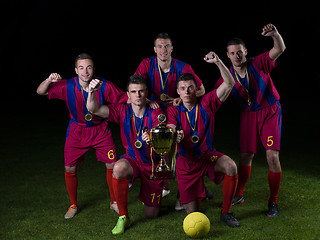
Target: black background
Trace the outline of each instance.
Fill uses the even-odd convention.
[[[319,108],[318,93],[320,76],[319,71],[319,58],[320,22],[316,12],[319,6],[305,1],[289,5],[275,1],[241,1],[235,2],[227,1],[220,3],[213,1],[203,3],[199,1],[193,2],[169,2],[148,1],[144,2],[78,1],[14,1],[2,2],[3,19],[2,40],[2,62],[1,66],[2,80],[2,107],[7,117],[2,119],[21,122],[25,119],[31,119],[35,122],[42,121],[42,117],[62,118],[68,121],[67,109],[62,101],[50,101],[45,97],[36,95],[37,86],[53,72],[57,72],[64,78],[74,77],[74,59],[80,52],[87,52],[94,58],[96,66],[96,74],[114,82],[124,90],[125,84],[129,76],[133,74],[142,59],[153,55],[153,38],[160,32],[168,32],[173,39],[174,50],[172,56],[190,64],[202,81],[208,93],[219,77],[218,68],[203,61],[204,55],[211,50],[215,51],[228,67],[231,63],[226,56],[225,45],[231,37],[241,37],[246,43],[249,56],[255,56],[272,48],[273,43],[271,38],[261,36],[262,26],[273,22],[284,39],[287,49],[278,61],[278,66],[273,71],[271,75],[281,97],[284,126],[289,125],[284,134],[297,132],[301,133],[307,131],[314,136],[319,132],[317,117]],[[238,103],[228,100],[219,118],[233,118],[233,114],[238,112]],[[238,120],[233,121],[238,125]]]

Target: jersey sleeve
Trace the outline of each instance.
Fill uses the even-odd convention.
[[[109,111],[108,121],[113,122],[119,124],[120,124],[120,114],[122,110],[122,107],[126,106],[123,104],[110,104],[108,105]]]
[[[156,125],[160,124],[160,120],[159,122],[158,117],[161,114],[165,114],[163,110],[160,108],[156,109],[155,108],[153,112],[152,113],[152,128],[158,126]],[[166,124],[166,121],[162,122],[165,124]]]
[[[104,94],[104,100],[109,103],[126,103],[128,99],[126,92],[122,91],[118,86],[113,83],[109,81],[107,81],[106,84],[106,86]]]
[[[68,80],[64,79],[57,82],[51,83],[49,88],[48,91],[48,98],[51,99],[58,99],[65,100],[66,93],[67,89],[67,81]]]
[[[261,54],[253,58],[252,63],[257,69],[261,69],[262,71],[266,73],[270,73],[273,68],[276,67],[276,60],[274,61],[273,62],[269,55],[269,51],[266,52]]]
[[[222,104],[220,100],[217,95],[217,91],[215,88],[214,90],[208,93],[201,98],[201,104],[202,106],[206,106],[210,108],[213,113],[217,112],[221,105]]]
[[[178,119],[177,121],[178,112],[176,107],[174,106],[169,106],[166,111],[167,119],[167,124],[172,124],[176,126],[178,125]]]
[[[184,69],[183,67],[182,73],[189,73],[193,75],[195,79],[197,84],[197,88],[201,88],[200,87],[202,84],[202,80],[197,76],[192,68],[189,64],[185,64]]]
[[[150,62],[149,58],[145,58],[139,65],[134,74],[135,75],[140,75],[145,79],[149,78],[148,77],[148,73],[150,68]]]

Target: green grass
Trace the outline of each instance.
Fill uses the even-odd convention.
[[[30,128],[16,126],[12,132],[2,128],[0,171],[0,239],[152,239],[187,239],[182,227],[183,220],[186,215],[184,211],[176,212],[174,208],[177,185],[176,181],[169,181],[171,194],[163,200],[161,216],[153,220],[147,220],[144,216],[143,205],[137,199],[139,191],[139,182],[135,183],[129,194],[129,213],[131,217],[131,227],[121,236],[112,236],[111,231],[117,219],[117,215],[108,209],[110,200],[105,177],[105,166],[101,163],[97,162],[93,151],[89,152],[83,165],[79,166],[78,171],[79,184],[78,193],[78,199],[80,211],[73,219],[66,221],[63,217],[69,203],[64,181],[63,145],[67,123],[48,118],[37,124],[28,123]],[[211,229],[206,239],[320,239],[320,187],[319,174],[320,166],[312,148],[308,143],[303,143],[304,151],[299,151],[298,146],[292,145],[295,139],[287,136],[280,155],[283,171],[283,176],[279,196],[280,216],[272,219],[268,218],[264,215],[267,209],[267,201],[269,194],[267,175],[268,170],[263,150],[255,157],[253,165],[252,174],[245,191],[246,203],[232,208],[233,212],[241,223],[241,227],[233,229],[228,227],[219,220],[219,205],[222,201],[222,185],[216,186],[205,177],[206,185],[214,194],[214,199],[203,203],[201,209],[209,218],[211,222]],[[238,157],[237,146],[237,137],[233,138],[231,134],[225,134],[217,129],[215,138],[218,150],[226,153],[237,161]],[[123,153],[117,127],[113,127],[115,141],[118,148],[118,157]]]

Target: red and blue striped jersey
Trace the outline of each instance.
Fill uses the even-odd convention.
[[[158,64],[156,55],[151,57],[143,59],[143,60],[140,64],[136,70],[135,74],[141,75],[142,76],[149,81],[149,85],[151,90],[151,95],[150,100],[154,101],[161,102],[160,97],[161,94],[164,93],[171,97],[177,97],[176,84],[177,80],[182,73],[191,73],[195,78],[198,88],[201,86],[202,82],[198,76],[194,72],[190,65],[179,60],[171,58],[171,67],[169,73],[167,74],[162,73],[164,88],[162,88]],[[164,80],[167,78],[167,81]]]
[[[86,105],[88,94],[86,91],[82,90],[79,81],[78,77],[68,79],[64,79],[50,85],[48,92],[48,99],[59,99],[64,100],[68,108],[71,121],[75,122],[77,124],[82,126],[89,127],[97,125],[106,120],[98,116],[92,115],[92,120],[88,121],[85,119],[85,115],[89,113]],[[102,78],[94,77],[102,81],[102,85],[99,90],[96,91],[96,95],[97,99],[100,104],[107,103],[117,103],[119,102],[124,103],[128,100],[127,94],[120,89],[113,83]]]
[[[213,147],[214,124],[215,122],[215,114],[221,105],[219,98],[217,97],[216,90],[214,90],[204,95],[198,99],[197,103],[191,111],[189,112],[183,104],[180,106],[172,106],[168,107],[167,112],[167,124],[172,124],[176,126],[184,131],[184,138],[178,146],[178,151],[179,155],[189,158],[196,158],[200,157]],[[198,137],[199,141],[196,143],[192,142],[191,138],[195,135]]]
[[[149,131],[160,123],[158,119],[158,115],[165,113],[160,109],[152,109],[148,104],[144,113],[143,118],[140,119],[136,117],[134,123],[133,115],[134,113],[131,104],[108,104],[109,110],[109,114],[108,121],[114,122],[120,125],[121,138],[123,146],[126,150],[126,154],[120,157],[130,157],[138,162],[151,163],[150,156],[150,146],[145,143],[142,139],[143,128],[147,127]],[[135,143],[138,139],[142,143],[142,147],[139,149],[135,147]],[[153,158],[155,161],[157,157],[153,153]]]
[[[242,111],[256,111],[271,105],[280,100],[280,97],[275,87],[270,75],[271,70],[276,66],[276,61],[272,61],[269,55],[269,51],[254,57],[247,59],[247,70],[249,77],[249,88],[248,86],[248,82],[246,79],[241,84],[237,79],[241,80],[238,74],[237,77],[232,65],[230,70],[235,80],[235,85],[232,90],[232,94],[236,99],[240,100],[240,107]],[[216,89],[223,81],[222,76],[215,85]],[[248,92],[250,97],[250,106],[248,103]]]

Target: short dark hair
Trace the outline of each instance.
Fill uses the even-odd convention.
[[[232,38],[232,39],[228,41],[226,48],[226,49],[228,53],[228,47],[231,45],[242,45],[246,50],[246,48],[245,44],[243,40],[239,38]]]
[[[127,88],[127,92],[129,89],[129,85],[132,84],[144,84],[148,90],[148,85],[146,79],[145,79],[140,75],[133,75],[129,77],[126,88]]]
[[[172,45],[172,38],[170,37],[168,33],[166,33],[162,32],[164,33],[159,33],[154,39],[154,46],[156,46],[156,40],[159,39],[169,39],[171,42]]]
[[[77,64],[78,60],[90,59],[92,62],[94,66],[94,63],[92,58],[89,54],[85,53],[82,53],[78,55],[75,60],[75,67],[77,67]]]
[[[178,89],[178,85],[180,81],[184,81],[193,80],[196,86],[197,86],[197,85],[194,75],[190,73],[182,73],[179,77],[177,81],[177,87]]]

